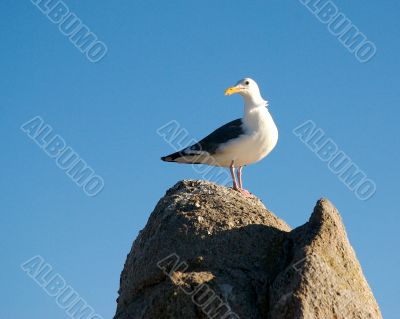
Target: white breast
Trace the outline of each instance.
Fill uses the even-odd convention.
[[[245,134],[221,147],[215,157],[220,166],[229,166],[233,160],[236,167],[255,163],[268,155],[276,145],[278,140],[278,130],[271,116],[266,107],[258,107],[246,113],[243,119]]]

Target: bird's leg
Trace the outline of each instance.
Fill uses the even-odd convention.
[[[234,163],[234,162],[233,160],[230,166],[230,172],[232,177],[233,185],[233,189],[235,190],[239,190],[236,179]]]
[[[243,195],[247,197],[251,195],[250,192],[244,189],[243,190],[242,176],[242,172],[243,166],[240,166],[238,169],[237,175],[238,175],[239,188],[239,192],[243,194]]]
[[[243,188],[242,179],[242,172],[243,166],[240,166],[238,169],[237,173],[238,179],[239,188],[241,189]]]

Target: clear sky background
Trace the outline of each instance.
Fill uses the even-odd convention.
[[[0,193],[1,197],[0,233],[1,259],[0,319],[69,318],[44,291],[20,269],[20,264],[35,255],[40,255],[104,318],[111,318],[115,311],[120,273],[132,243],[159,199],[167,189],[182,179],[202,179],[190,166],[160,162],[159,157],[175,151],[156,133],[157,128],[174,119],[195,138],[201,138],[217,127],[242,115],[242,99],[238,96],[224,97],[223,90],[248,75],[258,81],[279,129],[280,139],[276,148],[267,159],[244,170],[245,185],[273,211],[295,228],[307,221],[318,198],[327,196],[340,210],[350,239],[385,318],[399,318],[398,301],[400,297],[399,266],[399,141],[398,133],[399,99],[399,1],[334,1],[338,6],[377,47],[377,55],[368,63],[362,64],[298,1],[168,1],[66,1],[70,8],[108,47],[108,55],[98,63],[89,62],[30,1],[3,0],[0,4],[1,61],[0,66],[0,133],[2,137]],[[292,129],[310,118],[377,184],[377,193],[369,201],[361,201],[292,133]],[[104,189],[97,197],[89,197],[18,127],[36,115],[41,116],[105,181]]]

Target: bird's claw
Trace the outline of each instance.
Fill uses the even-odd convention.
[[[244,189],[239,189],[238,191],[245,197],[251,197],[252,195],[250,192]]]
[[[251,197],[252,195],[248,190],[239,188],[240,187],[233,187],[234,190],[240,193],[245,197]]]

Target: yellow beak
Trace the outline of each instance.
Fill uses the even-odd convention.
[[[240,91],[240,87],[236,86],[232,87],[231,87],[225,90],[225,94],[226,96],[230,96],[231,95],[239,92]]]

